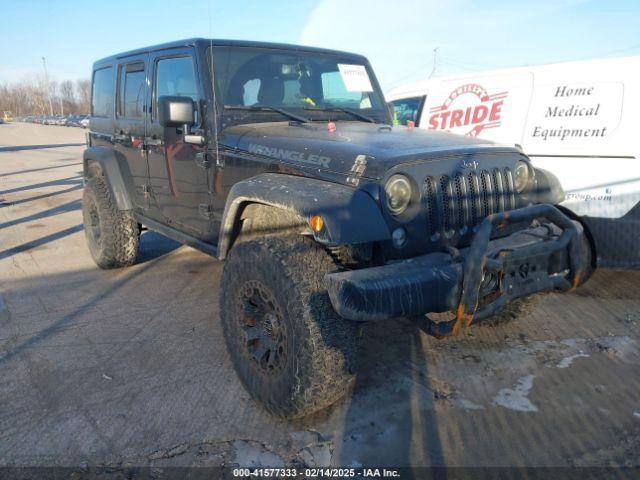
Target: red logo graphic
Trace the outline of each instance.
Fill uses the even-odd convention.
[[[467,127],[471,128],[465,134],[476,137],[485,129],[498,127],[501,123],[501,112],[504,100],[509,95],[507,91],[491,95],[481,86],[477,84],[467,84],[454,89],[442,105],[430,109],[429,129],[442,130],[452,130]]]

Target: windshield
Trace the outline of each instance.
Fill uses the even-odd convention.
[[[227,107],[224,117],[232,116],[237,120],[229,122],[229,117],[222,124],[239,123],[238,116],[242,117],[242,122],[270,121],[272,116],[283,118],[277,112],[257,109],[249,110],[234,109],[228,107],[274,107],[296,113],[312,120],[353,120],[358,118],[341,109],[356,111],[382,122],[387,120],[384,100],[367,66],[358,58],[325,53],[259,48],[213,46],[213,59],[218,104]]]

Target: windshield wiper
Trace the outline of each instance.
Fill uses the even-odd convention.
[[[297,122],[304,123],[310,123],[310,120],[304,117],[280,108],[271,106],[255,105],[246,106],[240,105],[225,105],[224,108],[226,110],[234,110],[257,111],[271,111],[279,113]]]
[[[314,111],[331,112],[341,112],[349,114],[363,121],[371,123],[377,123],[375,119],[366,115],[360,113],[354,110],[348,108],[338,107],[302,107],[306,110]]]

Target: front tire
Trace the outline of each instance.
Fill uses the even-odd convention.
[[[220,315],[226,343],[236,371],[249,393],[271,412],[279,416],[291,418],[304,416],[327,407],[345,394],[354,381],[358,330],[357,325],[341,318],[334,312],[324,285],[324,274],[336,268],[329,254],[308,238],[295,237],[267,237],[238,244],[230,253],[226,261],[221,281]]]
[[[88,179],[85,186],[82,202],[82,210],[85,235],[91,256],[99,267],[105,269],[124,267],[134,264],[137,257],[139,247],[140,227],[129,212],[118,210],[103,176],[95,176]]]

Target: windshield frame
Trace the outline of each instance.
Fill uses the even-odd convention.
[[[217,123],[219,132],[233,125],[273,122],[285,122],[290,120],[276,111],[226,108],[224,106],[235,106],[228,103],[221,91],[221,83],[217,77],[220,73],[216,71],[215,62],[216,50],[220,51],[221,49],[256,51],[262,50],[266,53],[272,52],[276,54],[314,56],[318,55],[332,57],[343,63],[348,62],[364,66],[369,78],[372,88],[372,95],[378,96],[382,108],[360,109],[352,109],[357,112],[374,119],[377,123],[391,124],[391,116],[382,90],[368,60],[362,56],[328,50],[310,49],[305,51],[304,47],[256,46],[222,45],[214,43],[206,46],[203,53],[206,59],[206,70],[210,86],[214,84],[215,90],[216,104],[215,108],[218,119]],[[308,110],[301,106],[291,106],[271,105],[264,103],[265,107],[272,106],[285,109],[297,115],[308,118],[312,122],[355,122],[366,123],[349,113],[336,110],[330,111]],[[211,78],[211,64],[212,54],[211,49],[213,49],[213,78]],[[212,79],[216,79],[215,84]]]

